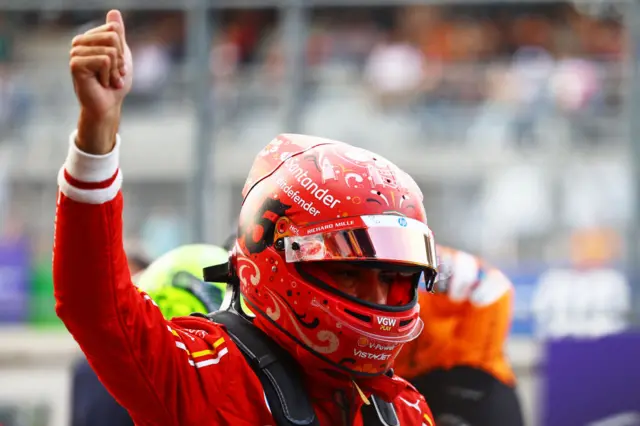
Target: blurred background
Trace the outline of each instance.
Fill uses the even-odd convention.
[[[78,355],[75,344],[55,316],[51,272],[51,252],[57,171],[65,157],[69,132],[74,129],[78,110],[68,71],[68,53],[71,37],[101,22],[108,7],[123,7],[135,68],[134,88],[126,103],[122,128],[126,239],[130,256],[151,259],[183,243],[201,240],[221,244],[231,231],[241,203],[241,189],[254,155],[279,132],[297,132],[344,140],[387,156],[415,177],[424,192],[427,211],[438,242],[475,253],[504,269],[517,286],[514,322],[507,349],[516,370],[528,426],[640,425],[639,339],[631,331],[637,322],[639,196],[640,88],[637,57],[640,52],[640,4],[630,1],[418,0],[239,0],[199,1],[4,0],[0,2],[0,426],[60,426],[68,424],[69,363]]]

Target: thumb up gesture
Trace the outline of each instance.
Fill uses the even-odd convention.
[[[125,27],[121,13],[115,9],[106,14],[106,23],[73,38],[70,56],[70,69],[76,95],[81,107],[81,111],[78,127],[78,136],[76,143],[82,150],[92,154],[106,154],[113,148],[119,124],[121,107],[124,99],[131,88],[133,71],[131,52],[125,40]]]

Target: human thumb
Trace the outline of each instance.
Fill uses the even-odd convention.
[[[121,12],[118,10],[111,10],[107,13],[106,18],[106,23],[119,23],[122,30],[123,36],[125,31],[125,26],[123,18]]]

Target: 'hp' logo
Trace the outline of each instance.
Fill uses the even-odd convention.
[[[401,227],[406,227],[407,225],[407,220],[404,218],[400,218],[399,217],[398,222]]]

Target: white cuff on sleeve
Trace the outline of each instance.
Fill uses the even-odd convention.
[[[58,184],[62,193],[66,196],[78,202],[92,204],[102,204],[115,198],[122,185],[122,175],[119,169],[119,160],[120,138],[118,134],[114,148],[110,153],[103,155],[94,155],[83,152],[76,146],[75,142],[77,131],[73,131],[69,139],[69,149],[67,157],[58,175]]]

